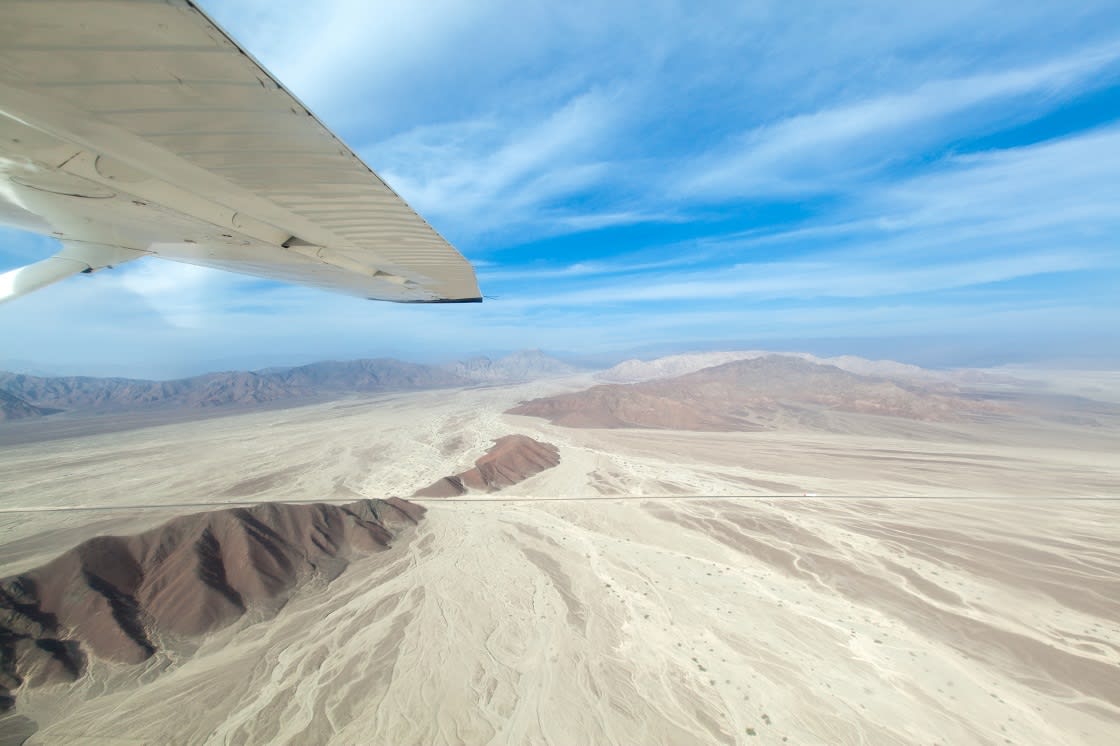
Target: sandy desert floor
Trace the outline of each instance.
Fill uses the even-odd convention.
[[[1120,724],[1120,553],[1115,534],[1120,505],[1111,501],[828,500],[795,498],[435,504],[413,537],[387,553],[360,560],[326,589],[308,589],[271,621],[226,630],[181,663],[161,655],[144,672],[98,663],[77,687],[33,691],[21,698],[20,712],[44,725],[31,743],[610,743],[627,744],[756,743],[1113,743]]]
[[[562,465],[515,487],[518,496],[591,497],[618,494],[661,496],[680,494],[732,495],[931,496],[1116,496],[1120,491],[1120,425],[1090,427],[1039,421],[1028,417],[933,423],[832,412],[809,412],[773,431],[734,433],[567,429],[536,418],[501,414],[522,400],[589,385],[590,376],[557,381],[391,395],[115,431],[110,417],[19,423],[0,429],[0,510],[90,507],[163,506],[181,503],[221,503],[266,500],[352,499],[357,496],[407,495],[441,477],[465,470],[501,435],[523,433],[559,446]]]
[[[270,621],[247,619],[204,641],[194,654],[162,654],[141,669],[96,662],[80,684],[19,693],[19,713],[40,723],[30,743],[668,743],[1038,743],[1113,744],[1120,729],[1120,500],[1077,498],[1120,495],[1120,436],[1114,431],[1018,421],[931,425],[849,416],[772,433],[720,434],[569,430],[500,413],[516,401],[587,383],[567,381],[380,397],[99,434],[32,440],[51,433],[28,429],[27,443],[0,448],[0,576],[35,566],[93,533],[128,533],[206,505],[263,500],[340,500],[402,494],[467,467],[499,436],[520,431],[560,446],[562,465],[485,500],[428,501],[428,518],[388,553],[361,558],[328,587],[307,587]]]

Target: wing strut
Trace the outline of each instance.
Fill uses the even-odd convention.
[[[0,274],[0,303],[19,297],[76,274],[94,272],[145,256],[149,253],[111,245],[82,242],[64,242],[62,250],[50,258]]]

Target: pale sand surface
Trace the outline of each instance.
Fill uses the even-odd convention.
[[[21,694],[21,712],[45,725],[30,743],[84,742],[333,743],[617,743],[621,744],[760,743],[1113,743],[1120,724],[1120,548],[1115,541],[1120,505],[1110,501],[1058,501],[665,499],[534,503],[429,503],[430,512],[413,537],[384,555],[355,563],[328,588],[304,592],[270,622],[234,628],[207,641],[193,657],[158,674],[159,660],[145,674],[97,663],[85,684]]]
[[[501,436],[519,432],[560,447],[561,464],[516,487],[517,494],[548,496],[707,494],[942,495],[1120,495],[1120,427],[1081,427],[1023,418],[992,418],[984,422],[930,423],[829,412],[805,412],[773,432],[705,433],[646,430],[586,430],[557,427],[541,419],[501,414],[518,401],[585,386],[590,377],[512,386],[423,392],[322,404],[0,447],[0,510],[62,507],[159,506],[185,502],[222,503],[276,499],[321,500],[406,495],[442,477],[468,469]]]
[[[203,506],[262,500],[338,500],[404,494],[468,467],[500,436],[518,432],[559,446],[561,464],[496,495],[599,498],[575,502],[425,502],[431,512],[412,537],[384,555],[356,562],[329,587],[304,590],[271,621],[254,624],[251,616],[204,643],[193,657],[165,654],[140,669],[98,663],[78,686],[20,692],[18,709],[43,727],[31,743],[544,743],[933,743],[1116,743],[1120,718],[1120,502],[1103,500],[844,500],[843,495],[1076,497],[1120,494],[1120,437],[1114,429],[1019,421],[928,424],[816,412],[778,432],[742,433],[570,430],[500,412],[522,399],[583,387],[587,378],[524,385],[389,396],[14,445],[0,449],[0,576],[36,566],[94,533],[131,533]],[[833,497],[818,499],[615,500],[612,494],[798,495],[806,491]]]

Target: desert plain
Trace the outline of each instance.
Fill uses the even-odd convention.
[[[511,487],[449,499],[418,499],[428,514],[383,552],[356,556],[334,580],[300,587],[279,610],[246,616],[200,640],[191,650],[163,649],[139,666],[94,658],[77,682],[23,689],[1,728],[12,742],[42,743],[743,744],[1113,744],[1120,731],[1120,428],[1113,416],[1059,420],[995,413],[961,420],[924,421],[827,410],[782,410],[769,428],[749,432],[575,428],[505,411],[526,400],[584,389],[598,380],[584,374],[520,384],[390,394],[160,424],[162,416],[55,420],[10,425],[0,432],[0,578],[27,572],[91,536],[138,533],[185,513],[257,502],[329,502],[403,496],[471,467],[499,437],[519,433],[555,446],[560,462]],[[1104,401],[1118,379],[1093,376]]]

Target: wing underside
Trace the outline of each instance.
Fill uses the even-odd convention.
[[[0,18],[0,220],[58,237],[72,256],[91,257],[85,269],[96,270],[106,247],[247,274],[371,298],[403,302],[465,302],[481,298],[473,270],[459,253],[273,77],[192,3],[133,0],[5,0]]]

